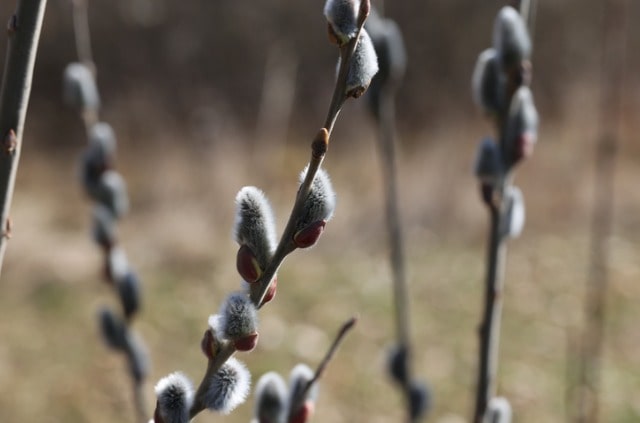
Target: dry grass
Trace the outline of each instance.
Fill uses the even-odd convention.
[[[88,239],[89,209],[74,180],[75,158],[68,154],[41,154],[27,149],[21,165],[13,209],[14,237],[10,243],[0,284],[0,420],[7,422],[129,422],[134,417],[123,359],[107,351],[97,335],[96,312],[102,303],[116,304],[107,286],[100,282],[100,255]],[[249,166],[246,151],[226,144],[193,151],[166,144],[156,153],[128,149],[126,140],[121,140],[119,167],[128,179],[134,208],[121,227],[125,248],[144,281],[145,307],[135,326],[147,341],[154,362],[147,392],[149,405],[153,404],[152,383],[177,368],[196,378],[206,363],[198,348],[208,315],[216,311],[224,295],[239,286],[234,264],[236,247],[230,237],[235,192],[243,185],[255,184],[265,189],[274,204],[281,229],[291,204],[297,175],[306,157],[306,140],[299,149],[292,147],[272,165]],[[293,253],[280,271],[278,297],[261,313],[260,342],[256,352],[241,355],[256,378],[268,369],[286,373],[300,360],[315,366],[341,322],[356,313],[361,319],[326,374],[314,422],[385,422],[401,420],[400,397],[383,373],[385,349],[392,337],[390,286],[375,149],[365,140],[343,141],[339,126],[326,164],[339,196],[336,215],[315,250]],[[569,340],[577,338],[581,318],[588,243],[592,132],[577,124],[569,130],[545,127],[534,160],[525,164],[517,176],[527,201],[528,222],[523,236],[509,245],[499,390],[512,401],[518,423],[564,421]],[[436,405],[428,421],[445,423],[464,422],[470,413],[476,361],[476,327],[480,314],[486,218],[470,170],[479,127],[477,121],[414,136],[430,143],[406,149],[401,157],[402,209],[405,223],[417,368],[433,387]],[[612,257],[603,396],[603,422],[631,422],[640,419],[640,340],[637,329],[640,265],[640,219],[637,213],[640,195],[635,185],[640,173],[634,155],[623,155],[619,170],[615,235],[611,241]],[[224,421],[248,422],[252,406],[244,405]],[[224,420],[216,415],[201,415],[196,421]]]

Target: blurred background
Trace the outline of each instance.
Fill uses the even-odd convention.
[[[127,180],[132,209],[119,228],[125,250],[144,283],[144,309],[134,325],[147,344],[153,364],[146,394],[151,414],[154,383],[169,372],[182,369],[197,382],[206,364],[198,346],[209,315],[216,311],[225,295],[239,286],[234,264],[236,247],[231,238],[235,194],[243,185],[257,185],[268,194],[282,229],[293,201],[298,175],[307,161],[310,141],[324,121],[333,86],[337,49],[328,43],[322,1],[265,0],[257,2],[150,0],[89,0],[92,45],[103,106],[101,118],[112,125],[119,139],[118,168]],[[77,176],[77,159],[86,141],[81,119],[61,101],[61,76],[66,65],[76,59],[71,0],[49,0],[40,44],[12,213],[13,233],[0,282],[0,421],[89,422],[135,421],[124,358],[108,350],[98,335],[96,313],[102,304],[116,305],[115,295],[101,280],[101,255],[89,238],[90,204],[82,195]],[[431,385],[435,402],[428,421],[446,423],[467,422],[472,411],[477,355],[476,329],[481,313],[487,219],[471,170],[477,144],[494,129],[470,99],[470,78],[478,53],[490,45],[493,20],[503,1],[385,1],[383,13],[397,21],[404,34],[410,64],[397,98],[401,211],[406,238],[416,370]],[[595,148],[602,127],[599,116],[603,2],[595,0],[539,1],[534,43],[532,88],[541,118],[541,131],[534,156],[519,168],[517,178],[527,204],[527,222],[522,237],[509,243],[498,390],[512,402],[516,422],[566,421],[571,410],[566,399],[583,317],[593,199]],[[261,313],[260,342],[254,353],[240,355],[256,378],[270,369],[286,374],[299,361],[315,367],[342,321],[357,313],[360,320],[326,373],[313,422],[400,422],[403,401],[384,373],[385,354],[393,339],[392,303],[375,126],[363,100],[349,101],[340,114],[325,164],[338,195],[337,212],[315,249],[292,254],[280,269],[277,299]],[[640,337],[637,306],[640,295],[640,200],[639,181],[640,79],[640,1],[627,1],[626,51],[623,90],[614,196],[603,366],[601,417],[604,422],[640,422]],[[228,417],[203,414],[196,421],[250,421],[252,399]],[[0,2],[0,21],[6,21],[15,8],[15,0]],[[0,60],[4,60],[6,42],[0,42]]]

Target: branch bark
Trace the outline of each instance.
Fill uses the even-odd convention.
[[[27,111],[38,44],[47,0],[20,0],[15,14],[10,18],[7,28],[8,40],[8,47],[0,95],[0,202],[1,206],[0,217],[0,273],[11,229],[9,214],[21,148],[25,120]]]

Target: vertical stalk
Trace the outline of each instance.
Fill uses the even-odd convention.
[[[392,278],[397,347],[407,355],[404,363],[407,377],[402,386],[406,401],[407,410],[411,410],[411,359],[409,297],[404,246],[404,240],[398,203],[397,163],[396,154],[397,148],[395,134],[395,115],[394,94],[390,87],[383,87],[380,93],[380,101],[378,107],[378,143],[382,173],[386,220],[388,234],[389,250]],[[411,413],[407,412],[407,420],[412,423]]]
[[[489,400],[496,394],[496,380],[499,351],[499,345],[502,309],[502,293],[504,282],[504,272],[506,260],[506,246],[503,238],[502,229],[503,214],[501,205],[492,202],[488,204],[490,216],[489,239],[487,250],[487,269],[486,274],[483,318],[479,328],[479,334],[480,346],[475,408],[473,422],[478,423],[483,422]],[[500,203],[504,202],[500,198]]]
[[[0,96],[0,202],[1,206],[0,217],[0,273],[3,260],[11,233],[9,214],[22,143],[24,126],[28,105],[37,50],[46,4],[46,0],[20,0],[15,14],[11,18],[7,27],[8,41],[8,46]]]
[[[583,332],[581,357],[578,378],[576,422],[583,423],[595,423],[599,421],[599,393],[601,381],[602,355],[606,309],[606,297],[609,280],[608,264],[610,251],[608,243],[612,232],[616,157],[620,137],[619,128],[622,100],[626,42],[625,35],[627,2],[623,0],[608,0],[604,5],[603,39],[602,50],[599,137],[596,145],[594,197],[590,245],[590,265],[587,282],[585,304],[585,320]]]
[[[96,70],[93,58],[91,44],[90,29],[88,15],[88,0],[73,0],[73,18],[74,32],[78,57],[81,62],[90,68],[95,75]]]

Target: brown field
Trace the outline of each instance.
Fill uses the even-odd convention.
[[[114,296],[100,278],[100,255],[88,239],[89,210],[75,179],[75,152],[67,150],[49,154],[25,148],[13,206],[14,233],[4,265],[0,301],[0,413],[3,421],[133,422],[130,388],[122,358],[108,351],[97,334],[96,311],[103,304],[115,305]],[[120,139],[119,168],[128,179],[133,209],[120,226],[124,245],[144,284],[144,309],[134,326],[146,341],[152,358],[152,374],[145,394],[150,405],[153,401],[153,383],[165,374],[179,369],[196,379],[206,364],[198,346],[208,315],[216,311],[224,295],[239,286],[234,263],[236,248],[230,237],[235,192],[243,185],[256,184],[268,192],[282,228],[293,197],[297,173],[306,159],[306,142],[301,135],[282,152],[264,152],[256,165],[249,150],[229,144],[203,148],[183,148],[172,139],[156,141],[157,148],[128,147],[127,140]],[[346,139],[344,121],[338,126],[326,163],[338,194],[337,213],[316,248],[292,254],[282,266],[277,299],[261,313],[261,341],[256,351],[240,355],[256,378],[269,369],[287,373],[296,362],[316,364],[342,321],[354,314],[361,318],[356,330],[350,334],[324,378],[314,421],[385,422],[401,419],[401,401],[384,373],[384,353],[392,339],[391,302],[377,158],[362,110],[352,106],[345,109],[363,129],[359,138]],[[526,196],[528,221],[522,237],[510,243],[498,391],[511,399],[518,422],[564,421],[568,363],[577,360],[567,353],[580,331],[589,241],[593,144],[590,128],[573,124],[570,129],[544,126],[534,157],[519,170],[518,181]],[[401,155],[401,194],[411,290],[411,311],[417,371],[432,386],[435,402],[429,422],[462,422],[470,414],[477,350],[475,330],[480,313],[486,219],[470,171],[476,135],[490,130],[477,115],[465,125],[415,135]],[[634,183],[640,176],[634,151],[624,144],[617,172],[614,234],[610,241],[611,255],[602,398],[602,421],[633,422],[640,417],[640,375],[637,300],[640,295],[638,193]],[[246,403],[224,420],[248,421],[252,406]],[[197,421],[214,421],[222,418],[203,414]]]

